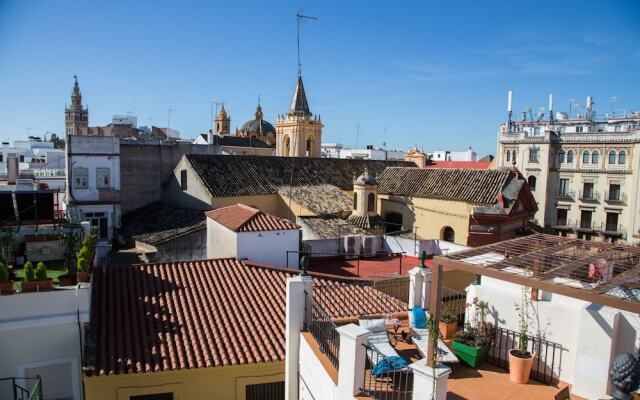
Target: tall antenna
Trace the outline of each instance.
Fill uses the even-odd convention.
[[[168,139],[170,135],[169,132],[170,129],[171,113],[176,110],[169,108],[168,113],[167,134],[166,132],[167,139]]]
[[[297,20],[297,54],[298,72],[298,76],[301,76],[301,68],[300,47],[300,20],[303,19],[318,20],[318,18],[312,16],[308,16],[298,13],[296,14]]]

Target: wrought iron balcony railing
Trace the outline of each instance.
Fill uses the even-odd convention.
[[[623,193],[619,191],[615,191],[611,192],[609,191],[605,191],[604,194],[604,198],[606,202],[613,203],[626,203],[627,201],[627,197],[626,193]]]
[[[600,196],[599,192],[591,190],[592,191],[584,191],[580,190],[579,195],[580,200],[585,201],[599,201],[600,197]]]
[[[575,195],[575,191],[559,190],[557,194],[556,193],[556,198],[568,200],[573,200]]]

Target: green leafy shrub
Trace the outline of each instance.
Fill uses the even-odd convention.
[[[8,283],[9,279],[9,275],[8,271],[5,267],[3,263],[0,262],[0,283]]]
[[[440,321],[447,324],[456,323],[458,322],[458,317],[449,310],[445,308],[441,313],[440,317]]]
[[[483,329],[471,326],[470,324],[466,324],[463,330],[460,330],[454,334],[454,341],[470,346],[475,347],[481,347],[490,345],[492,340],[492,333],[491,324],[486,324]]]
[[[89,263],[86,258],[82,257],[80,257],[79,259],[78,257],[77,265],[78,271],[85,272],[88,270],[89,264]]]
[[[44,263],[40,261],[37,265],[35,272],[35,276],[36,280],[46,280],[48,276],[47,275],[47,270]]]
[[[86,246],[83,245],[83,246],[78,253],[78,259],[83,258],[84,258],[87,260],[91,259],[90,258],[91,253],[90,249]]]
[[[24,265],[24,280],[28,282],[28,281],[32,281],[35,280],[35,272],[32,263],[28,260]]]

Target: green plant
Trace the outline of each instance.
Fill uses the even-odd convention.
[[[89,260],[91,256],[91,252],[88,246],[83,245],[78,253],[78,259],[83,258]]]
[[[439,335],[438,322],[435,316],[432,312],[429,312],[427,323],[427,327],[429,332],[429,339],[431,347],[433,351],[431,355],[432,371],[433,377],[437,376],[436,375],[436,369],[438,362],[438,341]],[[432,396],[431,400],[436,400],[437,388],[437,379],[432,379]]]
[[[528,331],[529,331],[530,309],[530,288],[526,286],[522,286],[521,293],[521,300],[520,304],[514,303],[514,306],[518,315],[519,321],[518,326],[519,330],[518,351],[518,357],[525,358],[531,355],[528,349],[529,336]]]
[[[32,263],[28,260],[24,265],[24,281],[28,282],[31,281],[35,280],[35,272]]]
[[[483,328],[474,327],[470,324],[466,324],[463,330],[460,330],[454,334],[454,340],[465,345],[475,347],[481,347],[490,345],[492,340],[492,334],[491,336],[492,329],[491,324],[485,324]]]
[[[449,310],[445,308],[441,313],[440,317],[440,321],[446,324],[457,323],[458,321],[458,317]]]
[[[47,278],[47,270],[44,263],[40,261],[37,265],[35,272],[35,276],[36,280],[46,280]]]
[[[9,274],[7,270],[2,262],[0,262],[0,283],[8,283],[9,279]]]
[[[86,258],[82,257],[79,257],[77,263],[78,271],[82,272],[86,272],[88,269],[89,263]]]

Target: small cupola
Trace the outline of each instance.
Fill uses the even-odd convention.
[[[378,185],[375,176],[369,173],[368,169],[365,167],[364,172],[356,178],[354,179],[353,192],[353,206],[352,215],[362,216],[377,215],[377,195]]]

